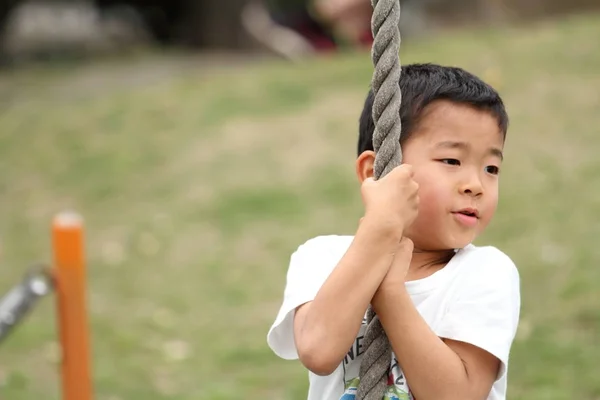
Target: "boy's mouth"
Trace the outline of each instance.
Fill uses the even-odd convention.
[[[471,217],[478,218],[479,218],[479,213],[477,209],[471,208],[466,208],[453,212],[455,214],[460,214]]]
[[[453,212],[454,218],[462,225],[467,227],[472,228],[476,227],[479,221],[479,214],[477,210],[473,208],[466,208]]]

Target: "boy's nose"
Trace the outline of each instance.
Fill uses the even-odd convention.
[[[461,186],[460,189],[461,194],[464,194],[472,196],[481,196],[483,193],[483,186],[479,177],[474,174],[468,177]]]

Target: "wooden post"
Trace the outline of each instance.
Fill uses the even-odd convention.
[[[78,214],[67,212],[56,215],[52,225],[55,276],[56,282],[60,345],[62,352],[62,362],[61,371],[63,400],[91,400],[92,396],[89,331],[87,314],[86,279],[84,256],[84,237],[83,220]]]

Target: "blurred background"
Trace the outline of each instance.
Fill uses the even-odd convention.
[[[359,115],[372,76],[369,2],[358,0],[104,0],[0,1],[0,294],[14,286],[33,262],[51,262],[50,221],[57,212],[73,208],[85,217],[94,391],[97,400],[222,399],[305,399],[309,382],[300,363],[277,359],[266,346],[266,334],[280,306],[290,254],[309,237],[329,233],[352,234],[362,210],[354,169]],[[495,221],[477,244],[493,244],[510,255],[521,271],[523,305],[521,323],[511,358],[509,398],[532,400],[600,400],[600,250],[596,242],[600,229],[595,217],[600,213],[600,11],[599,0],[402,0],[402,62],[432,62],[465,67],[496,87],[504,97],[511,117],[502,177],[500,206]],[[60,399],[55,301],[47,297],[0,347],[0,399]]]

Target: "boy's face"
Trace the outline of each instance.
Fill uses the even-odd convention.
[[[472,242],[488,225],[496,210],[498,199],[498,174],[501,164],[504,141],[496,120],[490,113],[480,111],[468,106],[439,100],[428,107],[416,130],[403,147],[403,162],[412,165],[414,169],[414,179],[419,185],[420,204],[418,217],[405,234],[414,241],[416,248],[423,250],[437,250],[461,248]],[[359,159],[359,175],[363,164],[363,171],[370,161]]]

